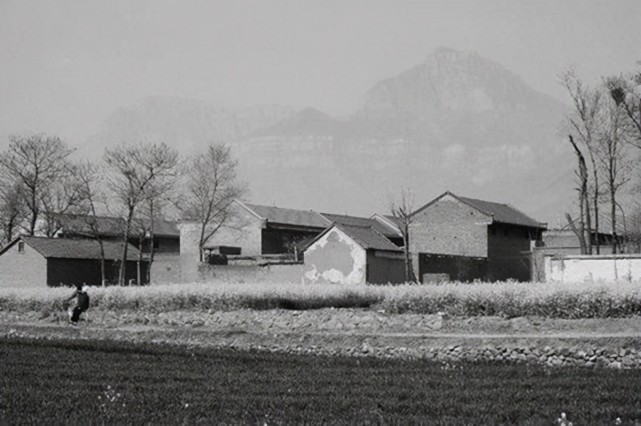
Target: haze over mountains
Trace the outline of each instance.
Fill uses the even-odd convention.
[[[340,213],[367,215],[377,212],[386,213],[389,196],[403,186],[412,188],[418,207],[446,190],[465,196],[509,203],[541,221],[555,221],[571,204],[573,159],[557,130],[566,107],[554,99],[532,89],[520,78],[496,63],[472,53],[439,48],[417,66],[377,83],[362,96],[359,108],[347,117],[336,118],[316,109],[273,105],[264,105],[234,110],[191,99],[150,97],[137,104],[117,111],[105,121],[103,127],[79,152],[101,154],[103,147],[143,140],[162,140],[186,154],[211,142],[228,142],[239,160],[241,176],[249,185],[251,193],[247,198],[256,203]]]

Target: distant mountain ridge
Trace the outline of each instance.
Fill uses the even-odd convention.
[[[557,101],[532,89],[519,77],[498,64],[474,54],[440,47],[418,65],[397,75],[380,81],[364,94],[357,110],[347,118],[339,119],[313,108],[269,105],[233,110],[190,99],[150,97],[136,105],[116,111],[86,146],[90,151],[101,152],[100,148],[118,143],[150,139],[162,140],[184,152],[192,151],[211,142],[228,142],[238,157],[243,178],[248,182],[252,192],[249,198],[258,203],[355,214],[385,213],[387,196],[402,186],[412,187],[420,204],[448,189],[464,196],[511,203],[542,222],[559,215],[566,207],[572,184],[568,162],[573,159],[556,132],[566,107]]]

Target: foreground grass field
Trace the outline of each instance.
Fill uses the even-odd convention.
[[[524,316],[537,316],[555,318],[614,318],[641,315],[641,283],[621,282],[608,283],[547,284],[543,283],[480,283],[468,284],[452,283],[440,285],[316,285],[260,283],[237,284],[215,283],[162,285],[147,287],[115,287],[90,289],[92,307],[111,311],[125,310],[149,313],[158,313],[177,310],[216,311],[244,309],[294,309],[298,310],[323,308],[370,307],[392,313],[409,313],[432,314],[443,312],[455,316],[501,316],[509,318]],[[0,288],[0,311],[35,311],[45,316],[62,310],[62,301],[72,293],[69,288],[43,288],[28,289]]]
[[[641,371],[570,369],[549,370],[541,367],[475,363],[452,366],[435,362],[295,356],[291,355],[134,345],[129,343],[42,341],[0,339],[0,423],[80,424],[95,423],[140,424],[218,424],[222,423],[265,424],[337,423],[344,424],[553,424],[563,411],[574,424],[614,424],[619,417],[623,424],[639,424],[641,420]]]

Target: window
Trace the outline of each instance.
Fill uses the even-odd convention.
[[[18,252],[20,253],[24,253],[24,243],[23,241],[19,241],[18,244]]]
[[[156,240],[156,238],[153,242],[153,247],[154,249],[158,249],[160,247],[159,240]]]

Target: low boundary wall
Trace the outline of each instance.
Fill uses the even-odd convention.
[[[577,282],[602,280],[605,281],[616,281],[620,280],[631,281],[636,281],[641,280],[641,254],[620,254],[618,255],[568,255],[564,256],[552,255],[546,255],[544,260],[546,281],[567,282]]]
[[[232,282],[300,282],[303,274],[303,264],[299,262],[289,262],[281,261],[277,263],[266,263],[263,258],[253,259],[230,259],[229,265],[214,265],[199,262],[197,257],[192,255],[157,255],[151,267],[151,284],[161,284],[184,283],[213,281]]]

